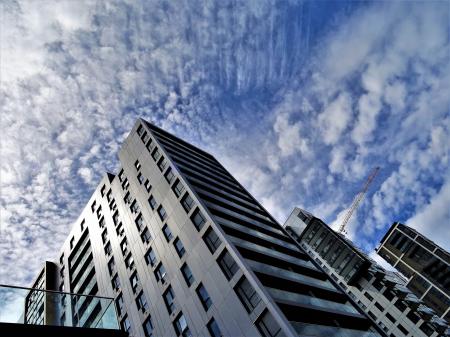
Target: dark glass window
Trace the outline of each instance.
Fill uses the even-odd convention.
[[[161,220],[162,221],[163,221],[167,218],[167,214],[163,206],[161,205],[160,205],[157,210],[159,216]]]
[[[421,324],[420,328],[427,336],[431,336],[434,332],[434,330],[432,326],[429,323],[425,322]]]
[[[127,240],[128,239],[124,238],[121,243],[120,245],[121,249],[121,251],[124,255],[126,253],[128,245]]]
[[[75,240],[75,239],[73,236],[70,241],[70,249],[73,249],[74,244]]]
[[[149,152],[151,152],[151,151],[154,147],[153,141],[150,137],[146,145],[146,147]]]
[[[394,304],[394,306],[400,310],[402,313],[405,309],[406,311],[406,306],[401,299],[397,299],[397,300]]]
[[[143,217],[141,213],[139,213],[135,221],[136,226],[139,232],[140,231],[141,231],[144,225],[144,222]]]
[[[144,312],[148,310],[148,306],[146,298],[143,292],[142,290],[136,298],[136,303],[138,310]]]
[[[235,291],[247,311],[247,312],[251,313],[256,306],[260,303],[261,299],[260,297],[250,283],[244,276],[238,283],[235,288]]]
[[[151,249],[150,247],[145,256],[146,263],[152,266],[156,263],[157,260],[156,255],[152,248]]]
[[[420,319],[420,318],[414,311],[410,311],[407,315],[407,316],[414,324],[417,323]]]
[[[153,332],[154,328],[151,319],[150,315],[145,321],[144,320],[143,327],[144,333],[146,337],[153,337]]]
[[[367,313],[370,318],[375,321],[377,321],[377,317],[376,316],[373,312],[369,310]]]
[[[138,127],[137,132],[139,136],[143,136],[142,135],[144,131],[144,129],[142,125],[140,124]]]
[[[392,322],[395,323],[396,321],[394,317],[389,313],[386,313],[386,317]]]
[[[173,180],[175,176],[172,169],[169,167],[165,174],[165,178],[168,183],[170,184]]]
[[[157,165],[161,172],[163,172],[167,165],[167,162],[164,157],[160,157],[162,158],[159,160]]]
[[[129,204],[131,204],[132,200],[130,192],[127,192],[124,198],[124,203],[128,205]]]
[[[180,239],[178,238],[177,237],[174,241],[174,246],[177,253],[180,258],[184,255],[185,251],[185,249]]]
[[[224,250],[224,251],[219,257],[217,261],[226,278],[230,280],[237,271],[239,269],[236,263],[228,251]]]
[[[189,267],[185,262],[181,268],[181,270],[183,277],[185,280],[189,288],[195,281],[195,279]]]
[[[336,270],[338,272],[336,273],[341,273],[341,272],[350,260],[352,256],[351,252],[350,254],[349,252],[344,258],[339,265]]]
[[[409,334],[408,330],[400,324],[397,325],[398,328],[405,336]]]
[[[134,268],[134,260],[132,255],[131,252],[130,252],[125,259],[125,264],[127,268],[131,270],[132,269]]]
[[[187,322],[183,314],[181,312],[178,317],[175,320],[173,324],[174,324],[174,326],[177,336],[190,337],[192,337],[192,335],[187,324]]]
[[[205,233],[203,237],[203,239],[206,244],[208,248],[212,254],[217,250],[221,243],[221,241],[215,232],[212,228],[213,227],[209,227]]]
[[[194,205],[194,201],[188,193],[186,193],[181,200],[181,203],[186,212],[189,213],[189,212],[192,208]]]
[[[259,331],[263,337],[278,337],[285,336],[280,327],[268,310],[267,310],[260,316],[261,317],[257,320],[256,325]]]
[[[319,236],[319,238],[314,242],[312,246],[314,247],[312,248],[315,248],[319,246],[324,239],[325,237],[328,233],[325,231],[323,231]]]
[[[120,290],[120,281],[117,273],[112,279],[112,285],[113,289],[117,291]]]
[[[147,192],[150,192],[152,186],[151,185],[149,179],[146,179],[145,184],[144,182],[144,186]]]
[[[171,314],[175,311],[176,306],[175,305],[175,295],[170,285],[167,290],[164,292],[163,296],[166,307],[170,315]]]
[[[124,171],[125,170],[121,169],[118,175],[119,181],[122,182],[124,177]]]
[[[166,271],[162,263],[160,262],[158,266],[156,268],[154,272],[156,278],[159,283],[160,280],[163,285],[166,281]]]
[[[212,337],[221,337],[223,336],[218,325],[214,319],[213,317],[208,323],[207,326],[207,328],[211,336]]]
[[[108,265],[108,270],[110,275],[112,275],[115,271],[116,267],[115,269],[115,264],[114,257],[113,257],[109,260]]]
[[[120,222],[116,229],[116,232],[119,237],[122,237],[124,234],[124,230],[121,222]]]
[[[151,195],[148,200],[148,202],[150,206],[152,209],[153,211],[156,207],[157,203],[155,198]]]
[[[381,291],[381,289],[382,289],[384,285],[381,280],[376,280],[372,283],[373,285],[377,290]]]
[[[373,297],[367,292],[364,292],[364,296],[371,301],[373,301]]]
[[[132,287],[133,292],[137,292],[136,291],[139,285],[139,279],[136,271],[135,271],[130,278],[130,282]]]
[[[384,308],[377,302],[375,302],[375,307],[382,312],[384,311]]]
[[[156,161],[160,158],[161,155],[158,149],[159,148],[155,148],[152,154],[152,158]]]
[[[386,298],[390,301],[392,301],[392,300],[395,296],[395,294],[389,289],[385,289],[385,291],[383,293],[385,297]]]
[[[196,229],[199,231],[201,230],[206,222],[206,220],[205,218],[199,209],[197,208],[193,213],[191,216],[191,220],[193,223]]]
[[[177,179],[172,188],[172,189],[177,197],[178,197],[183,193],[185,189],[183,185],[180,181],[181,180]]]
[[[137,171],[138,170],[141,168],[141,164],[140,164],[139,160],[136,160],[134,164],[134,165]]]
[[[144,182],[144,176],[139,172],[137,176],[137,179],[140,185],[142,185]]]
[[[134,200],[131,205],[130,208],[131,212],[136,214],[140,212],[140,208],[136,200]]]
[[[102,233],[102,241],[104,245],[108,239],[108,232],[106,231],[106,227],[105,229]]]
[[[107,243],[104,248],[105,253],[108,257],[109,256],[112,254],[112,248],[110,242],[107,242]]]
[[[141,235],[141,238],[142,242],[147,244],[149,243],[151,239],[151,235],[149,230],[147,229],[149,228],[145,228]]]
[[[145,144],[147,141],[149,137],[146,131],[145,131],[143,135],[141,137],[142,142]]]
[[[173,237],[173,235],[170,229],[166,223],[162,228],[163,233],[165,238],[167,242],[170,242]]]
[[[122,185],[123,190],[127,190],[129,186],[129,182],[127,178],[125,176],[124,182],[123,180],[121,187]]]
[[[201,284],[197,287],[196,292],[199,298],[202,305],[206,312],[210,307],[211,307],[212,303],[211,299],[205,287],[200,283]]]
[[[119,294],[116,299],[115,304],[116,302],[117,311],[120,317],[123,314],[124,310],[124,302],[122,294]]]
[[[121,324],[122,330],[128,333],[130,333],[131,329],[131,325],[130,323],[127,315],[124,315],[126,316],[122,319]]]

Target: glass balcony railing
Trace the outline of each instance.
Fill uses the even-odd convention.
[[[110,329],[116,330],[120,329],[117,318],[113,299],[99,296],[84,295],[37,289],[20,287],[0,284],[0,323],[10,323],[44,325]],[[80,307],[79,303],[86,303]]]

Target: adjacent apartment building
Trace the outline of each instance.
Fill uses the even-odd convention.
[[[450,254],[430,240],[412,228],[400,223],[395,222],[384,236],[377,250],[378,254],[403,274],[407,279],[407,287],[413,292],[425,303],[435,311],[439,317],[445,319],[449,324],[450,320]]]
[[[384,334],[317,265],[273,218],[213,156],[139,118],[119,152],[121,167],[117,175],[107,174],[103,178],[76,222],[59,254],[58,273],[58,288],[73,293],[93,294],[114,297],[122,328],[132,336],[140,337],[161,336],[251,336],[274,337],[315,336],[370,337]],[[82,303],[69,302],[61,313],[60,320],[86,320],[99,310],[96,302],[85,298]],[[84,310],[70,310],[74,305],[82,306]],[[74,317],[71,312],[83,313]]]
[[[54,306],[54,298],[53,293],[36,290],[32,290],[27,295],[25,299],[24,318],[24,324],[47,325],[52,325],[56,323],[58,319],[58,306]],[[53,291],[57,291],[57,267],[55,263],[48,261],[46,261],[43,266],[32,286],[33,289],[41,289]]]
[[[333,278],[338,284],[373,321],[390,337],[433,337],[450,335],[449,326],[406,287],[406,281],[398,272],[386,271],[351,242],[342,235],[336,232],[325,223],[311,214],[299,208],[295,208],[287,220],[284,226],[314,261],[318,263],[324,272]]]

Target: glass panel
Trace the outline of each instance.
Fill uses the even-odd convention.
[[[118,331],[119,327],[112,298],[74,294],[52,291],[11,286],[0,285],[0,323],[12,323],[46,325],[95,328],[114,329]]]

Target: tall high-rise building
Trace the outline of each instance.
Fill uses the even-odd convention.
[[[57,306],[53,305],[53,298],[52,293],[38,290],[32,290],[27,295],[25,299],[24,314],[24,324],[49,325],[54,324],[57,319],[58,313]],[[56,291],[57,289],[57,266],[52,262],[46,261],[43,266],[32,286],[33,289],[51,290]]]
[[[406,281],[398,272],[386,271],[357,247],[354,243],[332,229],[325,223],[311,214],[299,208],[295,208],[287,220],[284,226],[310,256],[329,275],[341,286],[357,304],[388,335],[394,337],[405,337],[450,336],[450,329],[444,320],[438,318],[435,313],[414,295],[406,286]]]
[[[344,337],[379,336],[383,334],[348,297],[309,257],[281,226],[233,177],[213,156],[139,118],[122,147],[119,154],[121,166],[117,175],[106,174],[88,202],[59,253],[59,286],[71,292],[114,297],[122,327],[133,336],[261,336],[265,337],[300,336],[340,336]],[[80,304],[89,313],[96,311],[97,303],[84,302]],[[87,319],[83,317],[71,317],[69,304],[64,319]]]
[[[412,291],[441,317],[450,323],[450,254],[430,240],[412,228],[400,223],[395,222],[384,236],[377,250],[378,254],[403,274],[408,280],[407,287]]]

